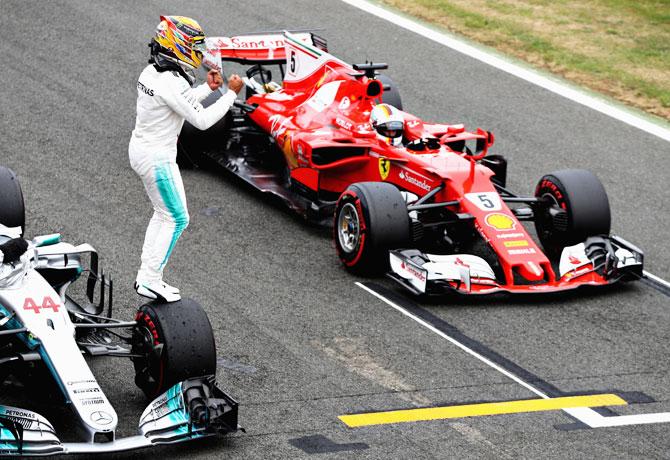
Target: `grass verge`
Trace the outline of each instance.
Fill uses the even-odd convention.
[[[577,83],[663,118],[670,121],[670,0],[518,0],[379,0],[383,4],[437,25],[562,76]]]

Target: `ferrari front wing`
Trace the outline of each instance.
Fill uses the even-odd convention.
[[[388,276],[416,295],[442,295],[450,292],[476,295],[491,294],[501,292],[522,293],[554,292],[574,289],[584,285],[596,286],[607,285],[622,281],[639,279],[643,273],[643,254],[641,250],[618,236],[596,236],[576,245],[564,248],[561,255],[555,280],[546,280],[540,283],[510,284],[500,281],[491,266],[483,258],[469,254],[436,255],[424,253],[415,249],[393,250],[389,251],[390,269]]]

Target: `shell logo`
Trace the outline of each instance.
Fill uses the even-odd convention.
[[[514,219],[505,214],[499,213],[491,213],[486,216],[485,221],[489,226],[495,229],[503,231],[514,230],[516,223]]]

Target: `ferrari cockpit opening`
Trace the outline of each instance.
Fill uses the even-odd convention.
[[[425,152],[439,150],[441,146],[439,139],[432,137],[425,138],[416,139],[407,143],[406,147],[408,151],[415,152]]]

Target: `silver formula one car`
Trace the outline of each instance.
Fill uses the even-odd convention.
[[[215,385],[216,356],[214,337],[206,313],[196,302],[186,299],[168,304],[152,302],[139,307],[134,321],[122,321],[112,317],[112,282],[98,271],[98,257],[94,248],[87,244],[76,246],[61,241],[58,234],[38,237],[29,242],[23,238],[25,216],[22,192],[12,170],[0,166],[0,383],[22,385],[24,389],[39,387],[41,391],[51,383],[55,393],[72,412],[63,429],[77,425],[78,442],[61,442],[53,424],[37,412],[40,403],[32,400],[25,402],[31,410],[0,405],[0,455],[40,455],[112,452],[186,441],[237,430],[238,403]],[[117,415],[85,360],[85,356],[129,357],[134,363],[135,382],[152,401],[140,417],[137,436],[116,439]],[[85,291],[78,300],[70,286],[79,278],[87,282]]]

